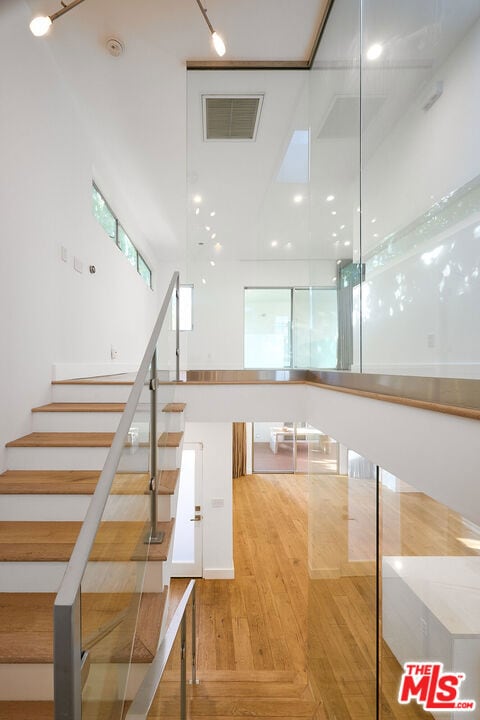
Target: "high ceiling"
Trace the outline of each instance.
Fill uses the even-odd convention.
[[[350,256],[358,227],[359,105],[359,6],[357,0],[336,0],[311,73],[302,70],[186,71],[187,60],[216,61],[207,28],[195,0],[87,0],[55,23],[49,36],[36,42],[47,42],[98,145],[99,164],[92,172],[114,208],[120,208],[125,227],[140,226],[143,238],[157,258],[180,257],[187,246],[190,257],[206,260],[220,257],[242,259],[338,258]],[[363,74],[363,154],[365,162],[426,84],[479,15],[478,0],[370,0],[364,4],[364,45],[379,39],[385,42],[385,56],[374,66],[365,66]],[[212,0],[208,4],[209,19],[226,40],[228,61],[304,61],[310,56],[328,0]],[[203,135],[202,94],[264,94],[264,100],[256,142],[205,142]],[[335,103],[346,99],[351,127],[342,129],[343,137],[335,136],[340,116],[335,114]],[[56,0],[27,0],[32,14],[50,14],[58,9]],[[125,45],[125,53],[116,59],[107,52],[106,41],[113,36]],[[369,241],[374,242],[391,229],[378,225]],[[307,137],[310,166],[302,168]],[[325,202],[330,194],[335,195],[335,207]],[[193,199],[196,194],[203,198],[198,207]]]
[[[211,46],[209,32],[195,0],[87,0],[55,22],[48,36],[37,41],[48,43],[98,144],[103,161],[95,170],[100,187],[104,175],[109,178],[105,192],[113,205],[122,208],[122,219],[129,215],[136,219],[151,247],[159,257],[175,253],[185,243],[186,223],[186,127],[187,59],[212,60],[217,58]],[[309,56],[323,12],[326,0],[212,0],[208,4],[209,19],[226,40],[229,60],[304,60]],[[56,0],[27,0],[33,14],[51,14],[61,7]],[[111,37],[119,38],[125,47],[124,56],[114,58],[106,51],[106,40]]]

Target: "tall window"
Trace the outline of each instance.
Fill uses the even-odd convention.
[[[337,338],[338,334],[337,293],[335,288],[306,287],[302,288],[246,288],[244,310],[244,367],[252,368],[335,368],[337,364]]]
[[[152,287],[152,274],[149,267],[132,242],[95,183],[92,183],[92,207],[94,215],[109,236],[116,244],[128,260],[141,276],[150,288]]]

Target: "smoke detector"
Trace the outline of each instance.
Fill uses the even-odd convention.
[[[117,57],[123,55],[125,49],[123,43],[119,39],[115,38],[109,38],[106,43],[106,49],[112,56]]]

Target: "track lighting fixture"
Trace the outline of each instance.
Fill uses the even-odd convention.
[[[30,29],[33,35],[40,37],[46,34],[54,21],[84,1],[85,0],[73,0],[69,5],[64,2],[61,2],[62,8],[56,12],[49,16],[38,16],[33,19],[30,24]]]
[[[226,50],[225,44],[221,36],[216,32],[211,23],[209,19],[207,14],[207,10],[202,6],[201,0],[196,0],[199,7],[210,31],[212,37],[212,41],[216,52],[221,58],[225,54]]]

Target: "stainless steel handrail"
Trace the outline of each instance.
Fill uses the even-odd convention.
[[[132,423],[141,394],[146,382],[150,365],[155,355],[157,342],[165,320],[172,295],[175,289],[177,302],[176,353],[176,380],[179,381],[179,328],[178,317],[179,295],[179,272],[175,271],[169,285],[125,408],[108,454],[95,491],[83,523],[54,603],[54,680],[55,720],[81,720],[81,658],[80,597],[81,583],[100,524],[113,481],[125,444],[126,437]],[[157,488],[155,468],[149,468],[153,479],[152,493],[156,498]],[[152,530],[152,536],[156,537],[157,531],[156,525]],[[156,446],[156,438],[151,437],[150,442]]]
[[[195,630],[196,626],[195,617],[195,580],[191,580],[188,585],[179,603],[164,637],[128,711],[125,720],[145,720],[147,716],[171,653],[178,631],[181,626],[181,715],[182,720],[186,717],[186,654],[185,650],[186,634],[186,608],[191,595],[192,598],[192,684],[196,684],[196,643]]]

